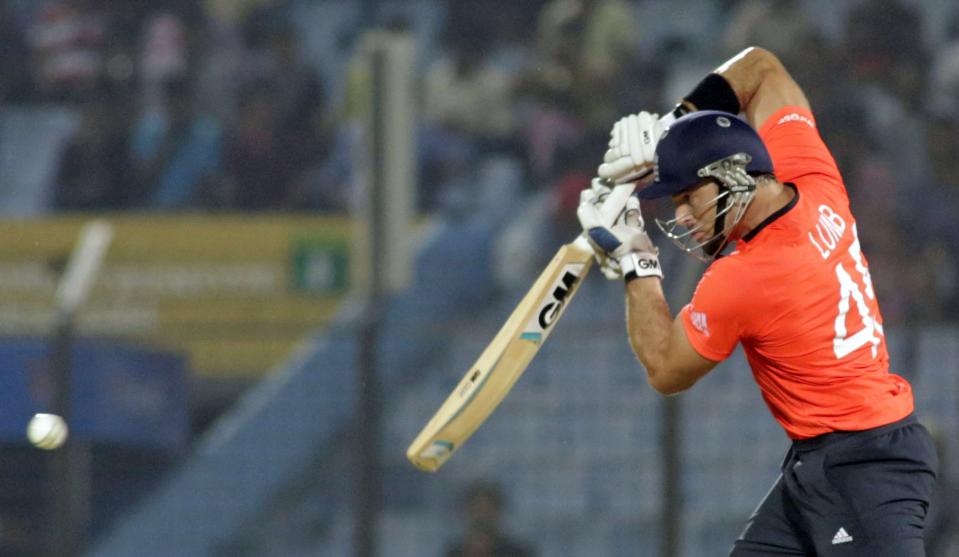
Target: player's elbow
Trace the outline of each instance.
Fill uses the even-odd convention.
[[[647,379],[648,383],[654,390],[663,395],[670,395],[679,393],[689,389],[695,383],[678,374],[670,373],[669,370],[661,368],[647,368]]]
[[[762,47],[756,46],[750,46],[743,50],[741,55],[750,68],[756,75],[765,76],[781,72],[785,72],[785,68],[779,58],[772,52]]]

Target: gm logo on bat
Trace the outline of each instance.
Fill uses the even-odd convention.
[[[583,264],[572,264],[566,266],[556,281],[549,290],[550,294],[524,329],[521,335],[522,338],[538,343],[542,342],[556,320],[563,310],[569,294],[581,279]]]

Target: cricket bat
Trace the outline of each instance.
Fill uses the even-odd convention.
[[[407,458],[419,469],[431,472],[438,470],[493,412],[526,369],[553,329],[589,271],[593,263],[594,253],[584,233],[571,242],[562,246],[519,303],[496,335],[438,410],[407,449]],[[611,225],[622,210],[636,184],[616,185],[603,204],[601,210],[606,225]]]

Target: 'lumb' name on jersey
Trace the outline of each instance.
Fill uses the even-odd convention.
[[[835,273],[838,283],[838,294],[837,311],[834,324],[833,350],[837,359],[845,358],[865,347],[870,347],[872,359],[878,357],[883,329],[875,302],[875,295],[868,267],[862,252],[854,222],[851,241],[845,249],[848,257],[835,263]],[[807,233],[809,240],[825,261],[838,247],[848,228],[846,221],[829,206],[824,204],[818,207],[819,216],[814,229]],[[849,270],[843,265],[844,261],[850,264]],[[857,275],[860,281],[854,280]]]
[[[839,243],[846,231],[847,225],[843,218],[836,213],[832,208],[824,204],[819,206],[819,217],[814,230],[807,233],[809,240],[818,251],[824,260],[828,259]]]

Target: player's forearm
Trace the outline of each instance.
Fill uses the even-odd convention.
[[[627,327],[630,345],[634,353],[646,369],[647,378],[651,386],[659,392],[666,394],[683,390],[689,386],[676,385],[669,375],[667,363],[672,322],[672,316],[663,292],[660,279],[650,277],[632,280],[626,286],[626,299]]]

